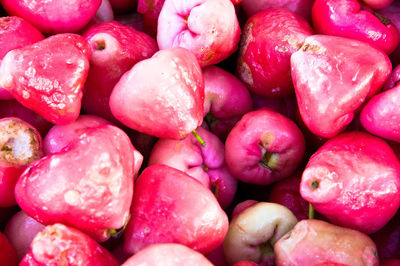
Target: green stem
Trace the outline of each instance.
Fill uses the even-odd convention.
[[[314,217],[315,211],[312,205],[311,204],[310,202],[309,204],[309,219],[314,219]]]
[[[205,141],[202,139],[196,131],[197,130],[193,130],[192,133],[196,139],[201,145],[203,147],[207,146],[206,145]]]

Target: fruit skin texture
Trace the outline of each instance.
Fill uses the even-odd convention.
[[[291,58],[291,71],[299,109],[302,119],[311,132],[322,137],[330,138],[338,134],[352,121],[354,114],[364,101],[378,92],[390,74],[392,65],[388,57],[382,52],[362,42],[341,37],[319,35],[315,35],[306,38],[305,42],[301,49],[293,54]]]
[[[163,265],[174,266],[188,265],[209,266],[214,265],[208,261],[203,255],[183,245],[171,243],[164,244],[154,244],[147,247],[141,250],[126,261],[121,266],[159,266],[161,261]]]
[[[303,135],[294,122],[282,115],[268,108],[262,108],[245,114],[228,135],[225,145],[225,158],[227,166],[233,175],[244,182],[263,185],[267,185],[287,177],[293,173],[299,165],[304,154],[305,148],[305,143]]]
[[[196,180],[183,172],[173,168],[163,165],[151,165],[145,169],[139,177],[135,184],[135,191],[131,209],[131,218],[124,233],[124,249],[126,253],[134,254],[144,247],[157,243],[177,243],[182,244],[199,252],[205,254],[215,249],[223,242],[229,226],[228,217],[219,205],[212,192]]]
[[[43,230],[45,226],[41,224],[34,219],[29,216],[23,211],[19,211],[10,219],[5,228],[4,232],[11,244],[15,247],[18,258],[20,261],[24,256],[24,255],[30,251],[30,245],[36,234]]]
[[[196,57],[202,67],[219,63],[230,56],[238,47],[241,32],[238,20],[236,16],[234,7],[230,0],[192,0],[188,1],[172,0],[166,0],[162,8],[158,18],[157,41],[160,49],[164,49],[174,47],[182,47],[191,51]]]
[[[322,34],[346,37],[369,43],[372,46],[383,51],[387,54],[390,54],[396,48],[399,43],[399,33],[396,27],[389,21],[385,21],[388,19],[380,19],[371,12],[361,9],[360,3],[356,0],[315,0],[312,10],[312,18],[314,27],[317,32]]]
[[[284,97],[293,92],[293,85],[290,73],[290,56],[300,48],[305,38],[313,33],[311,27],[304,18],[290,11],[283,9],[269,9],[258,13],[249,18],[244,27],[240,48],[236,71],[238,76],[247,86],[253,92],[264,97],[275,98],[279,98]]]
[[[368,265],[375,266],[379,265],[377,254],[376,247],[372,240],[366,235],[358,231],[333,225],[323,221],[317,220],[302,220],[296,224],[294,228],[285,235],[275,244],[274,249],[276,257],[276,266],[293,265],[293,266],[324,265],[335,265],[339,264],[359,266],[364,266]]]
[[[74,228],[66,226],[62,224],[56,223],[56,224],[48,226],[42,231],[36,235],[31,244],[31,249],[23,259],[19,265],[21,266],[36,265],[78,265],[87,266],[91,265],[106,266],[115,266],[119,265],[115,258],[104,248],[95,241],[85,234]]]
[[[32,45],[10,51],[3,59],[0,69],[0,85],[7,90],[24,106],[36,112],[51,122],[57,124],[67,124],[76,120],[79,115],[81,105],[82,89],[85,82],[89,68],[90,48],[84,38],[78,35],[66,33],[55,35]]]
[[[8,240],[6,236],[1,232],[0,233],[0,261],[2,265],[9,266],[15,266],[18,264],[18,260],[15,249],[14,248]]]
[[[42,33],[25,20],[19,17],[13,16],[6,17],[0,17],[0,57],[1,59],[11,50],[35,43],[36,42],[44,39]],[[6,89],[0,88],[0,100],[8,100],[13,98]]]
[[[129,70],[138,62],[144,59],[151,57],[158,49],[156,41],[149,36],[130,27],[114,21],[110,22],[94,25],[84,32],[83,35],[91,47],[92,55],[90,59],[90,67],[85,87],[85,91],[82,101],[82,107],[85,112],[103,117],[112,122],[116,121],[111,112],[109,105],[109,98],[114,87],[124,73]]]
[[[312,155],[303,173],[300,188],[300,193],[305,200],[311,203],[314,208],[335,224],[358,230],[370,234],[379,230],[394,216],[400,205],[400,164],[391,147],[381,139],[363,132],[348,132],[331,139]]]
[[[400,127],[399,123],[400,113],[400,85],[396,86],[396,87],[389,90],[381,93],[373,97],[365,106],[362,111],[360,115],[360,120],[364,128],[369,132],[375,135],[380,137],[398,142],[400,142]]]
[[[51,34],[67,32],[76,32],[82,29],[94,16],[101,3],[101,0],[48,0],[44,1],[34,0],[29,1],[21,0],[1,0],[1,4],[7,12],[9,14],[21,17],[28,21],[41,31],[41,32]]]
[[[60,152],[46,156],[30,165],[20,177],[16,185],[15,194],[18,205],[29,215],[43,224],[47,225],[59,222],[75,227],[88,234],[98,241],[106,241],[110,235],[109,229],[117,229],[123,227],[129,217],[129,210],[133,193],[134,149],[128,137],[123,131],[116,127],[108,125],[103,125],[98,127],[85,130],[81,135]]]
[[[127,126],[140,132],[161,138],[178,139],[183,139],[192,131],[202,124],[203,119],[204,89],[204,81],[201,69],[196,59],[192,53],[183,48],[171,48],[158,51],[152,58],[144,60],[136,64],[133,68],[123,75],[114,88],[110,98],[110,107],[113,114],[118,120]]]
[[[0,119],[0,207],[9,207],[17,204],[16,203],[14,192],[15,185],[19,177],[28,165],[37,160],[42,156],[42,139],[38,131],[26,122],[18,118],[12,117],[8,117],[6,118]]]

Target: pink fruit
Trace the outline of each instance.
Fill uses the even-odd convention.
[[[254,184],[267,185],[287,177],[294,173],[301,161],[305,150],[305,144],[303,135],[294,122],[280,114],[268,108],[264,108],[247,113],[235,126],[229,134],[225,144],[225,153],[226,163],[231,173],[240,180]]]
[[[15,190],[15,197],[20,207],[29,215],[45,225],[61,222],[79,229],[87,233],[100,242],[108,239],[113,229],[122,228],[129,218],[129,210],[133,193],[134,159],[134,149],[128,137],[122,130],[110,125],[103,125],[95,128],[90,128],[86,130],[59,153],[51,154],[30,165],[18,180]]]
[[[83,109],[88,113],[100,116],[112,122],[116,120],[111,113],[109,105],[109,100],[112,90],[123,74],[134,66],[138,62],[144,59],[151,57],[158,49],[156,42],[149,36],[130,27],[114,21],[110,22],[94,25],[87,30],[83,35],[89,44],[92,52],[90,63],[90,67],[85,87],[85,91],[82,102]]]
[[[378,92],[390,74],[391,64],[387,56],[382,52],[363,42],[340,37],[317,35],[307,37],[301,49],[293,54],[291,58],[291,71],[301,117],[311,132],[319,136],[329,138],[338,134],[352,121],[354,114],[364,101]]]
[[[21,17],[28,21],[44,33],[49,33],[76,32],[83,28],[94,16],[101,3],[101,0],[49,0],[45,1],[5,0],[1,0],[1,3],[4,8],[9,14]]]
[[[23,19],[19,17],[13,16],[7,17],[0,17],[0,60],[10,51],[14,49],[23,47],[34,43],[45,38],[38,30],[29,23]],[[0,99],[6,100],[14,98],[9,94],[7,90],[0,88]]]
[[[164,49],[174,47],[182,47],[191,51],[196,57],[202,67],[215,64],[220,62],[227,58],[237,49],[240,37],[240,31],[239,23],[236,16],[234,7],[230,0],[192,0],[188,1],[170,0],[166,0],[163,6],[158,19],[157,40],[160,49]]]
[[[127,126],[140,132],[162,138],[179,139],[183,139],[192,131],[202,124],[203,116],[204,92],[204,82],[201,69],[193,54],[183,48],[172,48],[157,52],[152,58],[144,60],[136,64],[133,68],[123,75],[119,82],[115,86],[110,98],[110,107],[113,114],[117,119]]]
[[[14,248],[3,233],[0,232],[0,261],[2,265],[9,266],[14,266],[18,265],[18,261],[15,249]]]
[[[138,0],[138,5],[137,9],[138,13],[139,13],[143,15],[144,25],[145,32],[149,33],[152,36],[156,37],[157,35],[157,30],[158,18],[165,1],[166,0]]]
[[[400,264],[400,259],[393,259],[391,260],[384,261],[379,265],[384,266],[399,266]]]
[[[177,243],[182,244],[199,252],[205,254],[213,250],[222,243],[228,229],[228,220],[227,216],[218,203],[211,191],[185,173],[170,167],[162,165],[153,165],[146,168],[139,177],[135,184],[135,192],[131,209],[131,218],[126,229],[124,247],[125,251],[133,254],[145,247],[157,243]]]
[[[85,82],[89,68],[90,49],[84,38],[78,35],[72,34],[58,34],[36,43],[32,45],[10,51],[3,59],[0,70],[0,85],[7,90],[24,106],[36,112],[48,120],[56,124],[66,124],[72,122],[77,119],[80,111],[82,94],[82,89]]]
[[[299,15],[284,9],[269,9],[260,12],[250,18],[244,27],[240,48],[236,71],[238,76],[247,86],[252,92],[265,97],[281,98],[287,96],[293,92],[293,85],[290,73],[290,56],[299,49],[307,36],[312,35],[312,30],[306,20]]]
[[[379,13],[383,15],[391,21],[391,23],[395,25],[398,31],[400,28],[400,13],[399,15],[400,9],[400,4],[398,1],[394,1],[391,5],[384,9],[380,10],[379,9]],[[400,46],[398,45],[394,51],[390,54],[390,57],[392,61],[394,66],[398,65],[400,62]]]
[[[14,188],[17,180],[26,167],[36,160],[40,159],[42,155],[42,140],[40,134],[29,124],[17,118],[11,117],[0,119],[0,207],[7,207],[15,205]]]
[[[8,238],[11,244],[15,247],[18,258],[20,261],[24,257],[26,253],[28,253],[30,249],[30,245],[36,234],[43,230],[45,226],[35,220],[22,211],[17,212],[9,221],[5,229],[4,233]]]
[[[242,0],[241,6],[245,12],[249,17],[259,12],[272,8],[280,8],[289,10],[302,16],[307,20],[311,20],[311,11],[314,0]]]
[[[373,134],[381,137],[387,139],[395,141],[400,142],[400,128],[399,124],[400,112],[399,108],[400,106],[400,84],[398,86],[374,96],[365,106],[362,110],[360,117],[361,122],[364,128],[369,132]]]
[[[161,261],[164,265],[173,266],[189,265],[204,266],[212,266],[213,264],[208,261],[203,255],[183,245],[170,243],[164,244],[157,244],[151,245],[141,250],[126,261],[122,266],[134,266],[138,265],[155,266],[160,265]]]
[[[393,151],[387,143],[376,137],[363,132],[348,132],[340,135],[326,142],[310,159],[303,173],[300,189],[301,196],[307,201],[320,213],[336,224],[368,233],[372,233],[378,231],[394,216],[400,205],[400,164]]]
[[[233,219],[234,218],[243,211],[252,206],[258,203],[260,201],[252,200],[247,200],[242,202],[241,202],[235,206],[235,207],[232,212],[231,218]]]
[[[389,54],[399,45],[399,33],[396,27],[387,18],[380,14],[363,9],[357,0],[315,0],[312,10],[312,14],[313,24],[317,32],[322,34],[338,36],[350,38],[369,43],[372,46],[383,51],[387,54]]]
[[[367,4],[370,7],[374,9],[382,9],[390,5],[393,1],[394,0],[363,0],[363,2]]]
[[[229,171],[225,163],[225,152],[223,143],[214,134],[200,127],[195,130],[206,143],[205,147],[201,146],[195,137],[191,135],[182,140],[176,140],[160,139],[155,145],[149,159],[149,165],[156,164],[163,164],[182,171],[186,173],[205,185],[207,188],[211,188],[222,208],[227,208],[230,204],[235,196],[237,184],[237,180]]]
[[[96,23],[100,23],[104,22],[113,21],[114,19],[114,14],[110,3],[109,0],[102,0],[101,3],[100,7],[99,7],[93,20]]]
[[[42,231],[36,235],[31,244],[31,249],[23,259],[19,265],[23,266],[56,265],[87,265],[110,266],[115,266],[119,265],[109,252],[88,236],[76,229],[58,223],[53,225],[48,226]]]
[[[366,266],[364,265],[378,266],[379,264],[376,247],[372,240],[366,235],[357,231],[333,225],[323,221],[317,220],[302,220],[296,224],[294,228],[285,235],[275,244],[274,249],[276,257],[276,266],[288,265],[301,266],[321,265],[330,266],[343,265]]]

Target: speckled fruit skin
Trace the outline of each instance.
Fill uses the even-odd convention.
[[[227,58],[237,49],[240,38],[241,31],[234,7],[230,0],[191,0],[187,1],[171,0],[166,0],[162,8],[158,19],[157,40],[160,49],[164,49],[174,47],[182,47],[191,51],[196,57],[202,67],[215,64],[220,62]]]
[[[0,0],[1,4],[7,12],[9,14],[21,17],[28,21],[41,31],[41,32],[51,34],[67,32],[76,32],[82,29],[94,16],[101,3],[101,0],[45,0],[47,1],[33,0],[28,1],[22,0]]]
[[[363,126],[368,132],[386,139],[395,141],[400,143],[400,127],[399,123],[400,113],[400,85],[399,85],[389,90],[384,92],[383,92],[373,97],[365,106],[362,111],[360,115],[360,119]]]
[[[106,241],[110,235],[109,229],[119,229],[127,222],[133,193],[134,149],[127,135],[119,128],[109,125],[103,125],[95,128],[89,128],[60,152],[43,157],[42,159],[31,164],[19,178],[15,190],[15,195],[18,205],[29,215],[43,224],[47,225],[59,222],[75,227],[88,234],[98,241]]]
[[[109,105],[109,98],[114,87],[124,73],[129,70],[138,62],[144,59],[151,57],[158,49],[156,41],[149,36],[130,27],[114,21],[94,25],[84,32],[83,35],[89,44],[92,52],[90,63],[90,67],[85,87],[85,91],[82,101],[82,107],[85,112],[103,117],[112,122],[116,120],[111,113]]]
[[[245,182],[263,185],[267,185],[287,177],[293,173],[299,165],[304,154],[305,148],[305,143],[304,138],[301,132],[294,122],[282,115],[268,108],[263,108],[245,114],[228,135],[225,145],[225,157],[226,163],[231,173],[239,179]],[[261,162],[266,159],[266,162]]]
[[[386,54],[374,48],[366,43],[341,37],[319,35],[315,35],[306,38],[305,42],[301,49],[293,54],[291,58],[291,72],[296,94],[299,109],[302,119],[311,132],[322,137],[329,138],[338,134],[352,121],[354,114],[363,103],[379,91],[390,74],[392,66],[390,61]]]
[[[133,68],[123,75],[114,88],[110,98],[110,107],[113,114],[118,120],[127,126],[140,132],[161,138],[178,139],[183,139],[192,131],[202,124],[203,119],[204,89],[204,81],[201,69],[196,59],[192,53],[183,48],[172,48],[161,50],[149,59],[144,60],[136,64]]]
[[[399,33],[396,27],[386,18],[381,15],[377,15],[371,12],[361,9],[360,3],[356,0],[315,0],[312,10],[312,18],[314,27],[317,32],[322,34],[346,37],[369,43],[372,46],[389,54],[396,48],[399,43]]]
[[[159,243],[177,243],[182,244],[199,252],[205,254],[213,250],[222,243],[227,232],[229,224],[227,215],[221,208],[212,192],[196,180],[183,172],[173,168],[163,165],[153,165],[146,168],[139,177],[135,184],[135,192],[131,209],[131,217],[124,234],[124,250],[132,255],[148,245]]]
[[[193,135],[189,135],[186,139],[180,140],[159,139],[153,148],[150,156],[148,165],[157,164],[164,164],[182,171],[186,173],[205,185],[208,188],[212,189],[216,197],[222,208],[228,207],[232,201],[235,195],[237,186],[237,180],[229,171],[225,163],[225,153],[224,144],[220,141],[218,137],[200,126],[196,131],[207,145],[203,148]]]
[[[213,264],[208,261],[203,255],[185,246],[179,244],[169,243],[164,244],[157,244],[151,245],[141,250],[126,261],[121,266],[135,266],[139,265],[154,266],[160,265],[161,261],[164,265],[173,266],[189,265],[204,266],[212,266]]]
[[[276,257],[276,266],[302,266],[321,265],[330,266],[343,265],[366,266],[378,266],[379,262],[376,247],[373,241],[366,235],[358,231],[330,224],[326,222],[318,220],[302,220],[289,232],[285,235],[275,244],[274,249]]]
[[[82,91],[87,75],[89,68],[90,49],[85,39],[79,35],[66,33],[54,35],[32,45],[10,51],[3,59],[0,69],[0,85],[7,90],[24,106],[36,112],[51,122],[57,124],[67,124],[76,120],[79,115],[81,105]]]
[[[400,163],[392,149],[386,142],[379,138],[363,132],[348,132],[331,139],[312,155],[303,173],[300,188],[300,192],[303,198],[312,204],[317,211],[325,216],[335,224],[358,230],[369,234],[378,231],[394,216],[400,205]]]
[[[16,202],[14,192],[15,185],[19,177],[28,165],[37,160],[42,156],[42,139],[38,131],[28,123],[18,118],[12,117],[8,117],[6,118],[0,119],[0,207],[8,207],[16,205]]]
[[[290,56],[300,48],[306,37],[312,34],[312,29],[304,18],[290,11],[283,9],[269,9],[258,13],[249,18],[244,27],[240,48],[236,71],[238,76],[247,86],[252,92],[265,97],[279,98],[284,97],[293,92],[293,85],[290,73]]]
[[[56,223],[56,224],[47,226],[45,229],[36,235],[31,244],[31,249],[23,259],[19,265],[24,266],[53,265],[86,265],[109,266],[118,266],[119,264],[113,256],[104,248],[95,241],[85,234],[74,228],[66,226],[62,224]]]
[[[22,18],[14,16],[10,16],[6,17],[0,17],[0,57],[1,59],[11,50],[35,43],[36,42],[44,39],[43,34],[33,26]],[[13,98],[6,89],[0,88],[0,100],[8,100]]]

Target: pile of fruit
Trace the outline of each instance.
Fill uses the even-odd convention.
[[[0,215],[0,266],[72,265],[103,266],[155,265],[316,266],[400,265],[400,65],[400,2],[395,0],[53,0],[0,0]]]

